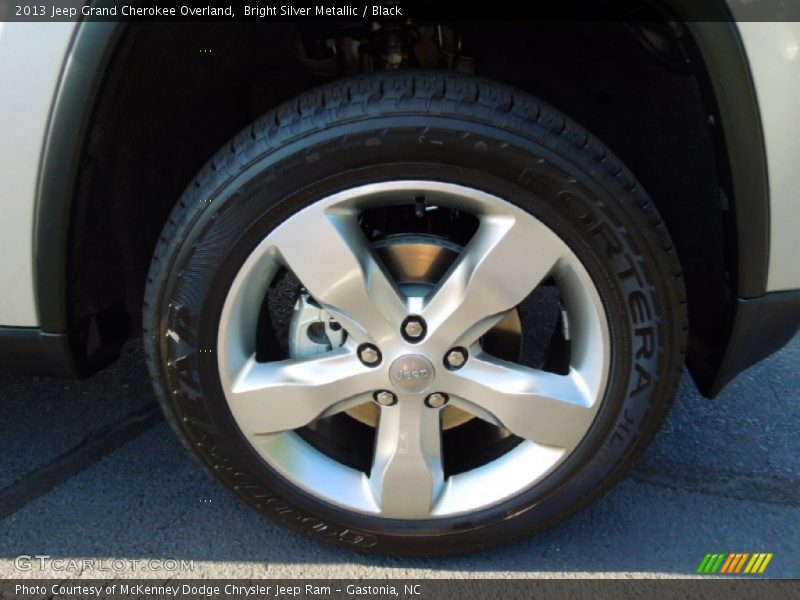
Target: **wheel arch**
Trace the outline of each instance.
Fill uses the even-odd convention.
[[[69,344],[58,343],[72,373],[89,373],[112,361],[128,333],[124,307],[110,306],[79,322],[70,322],[68,257],[79,232],[74,231],[78,186],[93,117],[105,93],[101,87],[114,65],[112,59],[125,30],[126,23],[81,23],[65,66],[42,156],[34,228],[35,281],[41,333],[68,338]],[[743,311],[737,310],[739,299],[761,298],[766,289],[769,242],[769,195],[765,154],[758,107],[747,61],[736,27],[721,2],[719,22],[703,23],[693,21],[697,14],[691,2],[672,0],[667,7],[684,22],[706,73],[706,110],[720,119],[717,147],[718,169],[728,184],[734,236],[727,262],[733,269],[729,293],[729,311],[724,328],[692,339],[688,363],[702,392],[713,396],[737,372],[754,361],[740,361],[732,371],[728,352],[732,345],[732,332],[740,328]]]

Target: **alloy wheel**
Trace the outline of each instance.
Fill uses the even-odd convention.
[[[611,358],[607,320],[597,289],[575,253],[540,220],[505,199],[472,188],[445,182],[402,180],[360,186],[320,199],[283,222],[256,247],[238,272],[225,301],[218,330],[218,367],[227,405],[243,436],[268,465],[301,490],[340,508],[390,519],[428,519],[452,516],[490,507],[540,482],[575,450],[589,429],[603,400]],[[477,218],[477,230],[437,280],[424,287],[399,283],[360,225],[361,214],[377,206],[395,206],[421,197],[431,209],[463,211]],[[569,342],[568,365],[562,373],[534,367],[491,353],[486,335],[514,316],[517,307],[546,281],[556,283],[562,305],[564,336]],[[322,338],[329,344],[316,353],[262,361],[256,350],[260,314],[268,288],[283,268],[299,280],[310,314],[321,314]],[[464,472],[449,475],[444,468],[446,415],[453,413],[487,422],[520,439],[520,443]],[[364,406],[377,415],[369,469],[353,468],[308,441],[300,432],[317,421],[337,414],[364,415]]]

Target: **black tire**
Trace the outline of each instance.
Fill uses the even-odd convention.
[[[368,552],[405,555],[437,555],[470,551],[524,536],[551,526],[597,499],[619,479],[657,431],[672,401],[683,365],[687,324],[684,287],[678,260],[666,229],[648,195],[616,157],[578,124],[531,96],[498,83],[452,73],[407,71],[356,77],[313,90],[271,111],[237,136],[200,171],[171,214],[154,255],[146,291],[144,336],[150,372],[166,415],[187,448],[233,493],[264,515],[318,539]],[[610,381],[600,413],[577,451],[544,481],[497,506],[464,517],[412,522],[387,521],[338,509],[296,489],[261,461],[239,432],[225,404],[213,353],[199,351],[215,347],[218,314],[229,284],[249,251],[273,228],[302,207],[340,187],[408,175],[464,183],[514,201],[553,228],[581,258],[597,286],[608,315],[613,348]]]

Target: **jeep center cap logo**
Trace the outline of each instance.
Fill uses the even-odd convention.
[[[401,393],[418,394],[427,391],[431,386],[433,382],[435,374],[432,363],[426,358],[420,355],[409,354],[400,357],[393,362],[390,368],[390,377],[393,384]]]

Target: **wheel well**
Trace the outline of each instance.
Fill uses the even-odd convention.
[[[99,91],[82,156],[70,227],[67,289],[69,322],[77,331],[95,331],[95,343],[117,344],[140,331],[144,284],[152,252],[173,205],[208,158],[242,128],[275,105],[323,81],[297,58],[298,28],[292,23],[203,24],[199,23],[130,24],[119,41]],[[592,131],[626,163],[650,193],[673,238],[688,286],[691,345],[704,349],[726,327],[736,283],[736,240],[726,198],[726,154],[715,134],[715,108],[703,95],[701,67],[687,68],[669,54],[642,45],[641,33],[621,23],[524,23],[463,26],[463,53],[474,59],[475,74],[513,84],[558,107]]]

